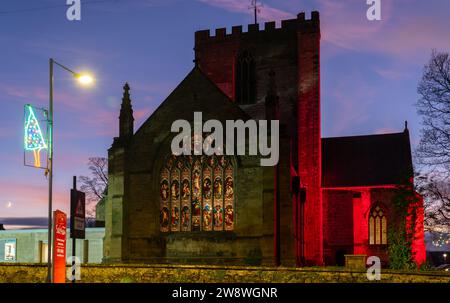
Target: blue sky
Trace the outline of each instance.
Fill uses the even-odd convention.
[[[90,70],[97,78],[96,86],[88,90],[76,86],[68,73],[57,68],[55,78],[55,207],[68,212],[69,194],[73,175],[87,174],[86,163],[90,156],[106,156],[113,137],[118,134],[118,116],[123,83],[130,82],[137,129],[193,67],[194,31],[201,29],[228,27],[252,23],[252,13],[248,8],[250,1],[237,0],[140,0],[82,1],[82,20],[69,22],[66,18],[65,0],[3,0],[0,4],[0,157],[3,163],[0,172],[0,217],[46,217],[47,183],[41,171],[22,166],[22,127],[23,105],[30,102],[38,106],[48,106],[48,58],[52,57],[75,70]],[[450,2],[443,0],[382,0],[382,21],[370,22],[366,19],[366,0],[344,0],[340,1],[318,0],[266,0],[260,14],[261,22],[291,18],[302,10],[309,16],[312,9],[321,12],[322,34],[321,89],[322,97],[322,136],[336,136],[396,132],[402,131],[405,119],[409,121],[413,145],[417,144],[420,134],[420,120],[413,105],[417,99],[416,88],[424,65],[427,61],[433,48],[449,52]]]

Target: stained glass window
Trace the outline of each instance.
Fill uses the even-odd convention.
[[[180,198],[180,173],[178,167],[174,167],[172,170],[170,178],[171,178],[171,189],[170,202],[171,206],[170,219],[171,231],[179,231]],[[177,165],[181,167],[181,162],[177,161]]]
[[[375,205],[372,209],[370,213],[369,220],[369,245],[387,245],[387,220],[385,212],[379,205]]]
[[[235,217],[235,208],[234,167],[228,156],[217,156],[171,156],[166,159],[160,175],[160,232],[216,231],[234,231]]]
[[[164,168],[161,173],[160,184],[160,228],[162,232],[168,232],[169,230],[169,204],[170,198],[169,173],[168,169]]]

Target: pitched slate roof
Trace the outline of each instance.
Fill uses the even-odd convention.
[[[389,134],[346,137],[322,138],[322,187],[338,187],[369,186],[393,184],[399,184],[399,179],[413,175],[412,160],[409,136],[407,128],[404,132]]]
[[[245,121],[250,118],[236,103],[231,101],[198,67],[194,67],[184,79],[170,94],[151,115],[143,124],[134,136],[142,135],[142,132],[155,132],[159,134],[170,133],[172,122],[178,119],[183,119],[189,121],[193,120],[194,112],[203,112],[203,121],[214,119],[224,122],[227,120],[234,120],[241,119]]]

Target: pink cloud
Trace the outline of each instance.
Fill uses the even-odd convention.
[[[371,86],[363,80],[361,78],[356,72],[351,72],[340,78],[336,85],[327,91],[331,98],[325,96],[322,100],[335,100],[332,105],[325,104],[321,105],[336,110],[328,110],[322,121],[329,121],[325,124],[331,129],[325,129],[325,132],[332,136],[341,135],[350,131],[355,125],[364,123],[368,121],[371,115],[369,109],[377,92],[376,88]],[[329,120],[333,121],[331,126]],[[351,90],[347,89],[350,87],[352,88]]]
[[[55,92],[54,97],[55,117],[55,123],[59,123],[68,126],[72,124],[79,129],[75,132],[73,127],[63,127],[55,130],[55,137],[57,136],[71,139],[78,138],[89,137],[99,135],[112,137],[115,133],[116,125],[118,125],[118,116],[119,112],[115,109],[109,109],[102,105],[101,102],[95,100],[93,96],[90,96],[86,93],[74,94],[60,90]],[[41,107],[48,108],[48,91],[39,86],[30,86],[0,85],[0,92],[12,97],[18,102],[23,104],[30,103],[36,106]],[[6,137],[11,135],[14,131],[3,128],[0,132],[0,137]],[[62,121],[63,116],[69,117]]]
[[[134,116],[135,120],[139,120],[146,119],[149,117],[150,113],[150,109],[148,108],[144,108],[142,109],[141,109],[134,111]]]
[[[56,154],[55,157],[55,170],[66,171],[72,172],[80,170],[88,170],[86,165],[88,161],[89,157],[96,156],[106,156],[107,152],[105,149],[104,155],[94,155],[87,150],[82,151],[84,152],[76,151],[72,151],[64,148],[64,151]]]
[[[448,36],[448,21],[438,21],[435,16],[442,9],[449,5],[441,3],[442,8],[438,5],[428,5],[426,14],[411,1],[382,1],[382,21],[367,21],[366,16],[367,6],[364,1],[354,0],[334,1],[318,0],[322,26],[322,38],[325,43],[329,43],[345,50],[361,51],[392,55],[398,58],[407,58],[411,60],[411,56],[416,56],[424,52],[428,53],[432,48],[445,49],[450,49],[450,40],[442,38]]]
[[[70,125],[71,123],[79,129],[75,133],[71,127],[59,128],[55,131],[55,136],[73,139],[86,137],[99,136],[104,136],[111,137],[117,136],[118,128],[118,119],[119,111],[117,107],[108,107],[104,106],[109,102],[96,99],[92,92],[79,92],[75,95],[68,90],[59,89],[55,91],[54,95],[55,117],[55,123],[62,123],[60,119],[65,111],[68,118],[64,121],[64,125]],[[13,97],[16,101],[23,104],[32,103],[33,105],[48,108],[48,89],[41,86],[30,85],[0,84],[0,93]],[[163,92],[168,94],[173,86],[170,82],[161,84],[141,85],[133,85],[137,94],[148,93],[159,93]],[[148,101],[150,97],[146,96],[142,102],[137,96],[135,101],[132,96],[135,112],[135,117],[138,123],[143,121],[150,115],[151,111],[148,107],[140,108],[136,105]],[[0,137],[4,137],[11,136],[14,131],[3,128],[0,132]],[[117,98],[121,98],[120,93]],[[68,117],[67,112],[71,114]]]
[[[208,5],[221,8],[231,12],[244,13],[249,15],[253,15],[253,12],[250,8],[250,1],[234,0],[197,0],[203,3]],[[293,18],[296,15],[270,6],[264,3],[264,6],[260,8],[260,19],[264,21],[276,21]]]
[[[30,95],[27,92],[20,88],[19,87],[9,86],[3,84],[1,85],[0,86],[0,91],[2,91],[2,93],[12,97],[24,98]]]
[[[415,12],[414,18],[423,19],[419,22],[411,22],[410,18],[401,18],[402,13],[395,7],[393,1],[382,1],[382,21],[371,22],[366,19],[366,12],[368,7],[365,1],[357,0],[332,1],[326,0],[316,0],[314,7],[321,13],[322,35],[323,42],[345,50],[382,52],[397,55],[408,53],[416,53],[418,48],[423,50],[425,45],[448,46],[448,41],[443,42],[442,36],[446,31],[446,26],[422,26],[428,23],[427,18],[431,18],[420,12]],[[286,1],[281,1],[277,4],[287,6],[292,12],[279,9],[265,4],[261,10],[260,17],[263,21],[276,21],[294,18],[298,12],[302,10],[300,4],[295,6]],[[197,0],[203,3],[232,12],[252,14],[248,1],[234,0]],[[327,51],[333,51],[330,47]]]
[[[118,120],[119,112],[117,111],[106,110],[102,108],[96,107],[88,113],[80,117],[80,123],[84,125],[85,132],[90,132],[85,135],[106,136],[110,137],[117,136],[118,125]]]
[[[0,93],[23,101],[26,103],[34,101],[40,101],[37,103],[43,103],[43,101],[48,102],[48,89],[46,90],[39,86],[24,85],[8,84],[0,84]]]
[[[0,180],[2,190],[1,194],[2,198],[2,202],[11,201],[13,206],[10,208],[1,208],[1,217],[12,217],[35,216],[44,216],[47,214],[48,196],[48,191],[46,182],[44,177],[42,177],[42,184],[32,184],[27,180]],[[67,211],[69,207],[70,198],[65,189],[55,187],[53,196],[54,208],[58,208]]]
[[[312,5],[304,4],[303,7],[312,7],[320,12],[322,27],[322,39],[325,45],[329,44],[340,49],[391,55],[401,59],[406,58],[411,59],[411,56],[418,56],[434,48],[446,50],[450,48],[450,40],[442,38],[448,36],[447,29],[449,25],[445,17],[440,23],[435,16],[441,12],[449,8],[449,4],[431,0],[429,6],[418,2],[402,0],[396,1],[382,1],[382,21],[368,21],[366,17],[368,6],[364,0],[344,0],[340,1],[318,0]],[[299,11],[303,10],[300,2],[294,4],[290,1],[283,0],[276,3],[278,7],[284,6],[288,11],[264,4],[260,14],[260,19],[264,21],[276,21],[294,18]],[[203,3],[229,11],[238,13],[253,14],[249,7],[249,1],[233,0],[197,0]],[[425,5],[428,10],[425,14],[421,7]],[[326,52],[338,52],[328,47]],[[395,77],[391,74],[386,76]]]
[[[0,93],[4,94],[8,96],[12,97],[23,104],[30,103],[36,106],[41,106],[48,107],[49,97],[49,92],[47,87],[36,85],[30,85],[4,84],[0,84]],[[89,100],[85,95],[71,95],[70,93],[64,92],[61,90],[55,89],[54,94],[54,104],[59,107],[61,105],[65,108],[80,110],[85,108]]]
[[[318,0],[319,10],[321,14],[322,32],[322,39],[325,41],[346,49],[359,49],[360,45],[361,39],[367,39],[383,30],[390,18],[392,10],[392,6],[391,2],[384,1],[382,8],[382,17],[383,21],[369,22],[366,18],[366,14],[367,6],[364,1],[354,0],[334,1],[322,0]]]
[[[430,16],[425,15],[413,22],[407,21],[387,32],[383,39],[379,39],[373,40],[372,46],[382,52],[386,52],[401,57],[407,57],[413,55],[417,55],[424,52],[428,55],[433,48],[444,50],[450,49],[450,40],[445,38],[448,34],[445,24],[439,24]]]
[[[398,80],[412,76],[409,73],[401,71],[401,69],[399,68],[382,68],[376,67],[374,70],[379,76],[385,78],[389,80]]]
[[[381,134],[398,133],[399,131],[399,129],[395,129],[391,127],[382,127],[384,128],[380,128],[374,131],[376,132],[373,133],[377,134]]]

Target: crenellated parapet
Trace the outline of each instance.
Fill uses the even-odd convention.
[[[196,44],[200,44],[213,42],[215,43],[222,41],[238,39],[244,38],[252,38],[252,36],[259,38],[264,35],[271,35],[275,33],[299,31],[308,32],[320,32],[320,21],[319,12],[313,11],[310,19],[306,19],[306,14],[303,12],[298,14],[296,19],[282,20],[279,28],[274,21],[264,23],[264,28],[260,28],[260,24],[249,24],[246,32],[244,31],[242,26],[234,26],[231,28],[231,32],[227,32],[227,28],[216,28],[213,35],[210,30],[200,30],[195,33],[195,40]]]

